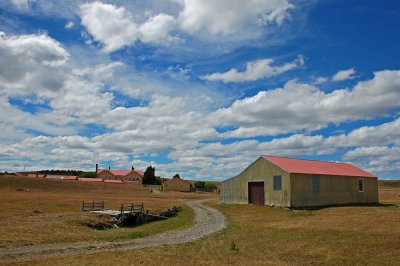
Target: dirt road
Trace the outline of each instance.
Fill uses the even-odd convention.
[[[128,241],[106,242],[75,243],[67,244],[59,244],[28,246],[13,248],[4,248],[0,249],[0,263],[11,263],[17,261],[46,257],[63,256],[84,253],[93,253],[108,250],[121,250],[137,249],[168,244],[174,244],[185,243],[195,241],[205,236],[216,232],[226,227],[225,217],[216,209],[202,205],[205,200],[194,200],[185,203],[195,211],[195,223],[192,227],[180,230],[174,230],[151,236]]]

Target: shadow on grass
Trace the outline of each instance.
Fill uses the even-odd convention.
[[[358,203],[354,203],[356,204],[336,204],[332,205],[316,206],[310,206],[294,207],[290,209],[293,210],[302,210],[309,211],[320,210],[329,208],[344,207],[371,207],[390,208],[398,208],[400,207],[398,204],[386,203],[368,203],[364,204]]]

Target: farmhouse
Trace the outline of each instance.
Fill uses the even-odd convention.
[[[347,163],[341,163],[299,159],[271,156],[261,156],[240,174],[221,183],[221,203],[272,205],[286,207],[305,207],[333,205],[355,204],[378,203],[378,190],[377,177],[359,168]]]
[[[120,182],[132,182],[140,184],[142,184],[143,175],[143,171],[134,170],[133,168],[130,170],[119,170],[103,169],[99,169],[97,163],[96,165],[96,176],[101,179],[105,182],[109,182],[109,180],[117,180]]]
[[[162,184],[162,190],[165,191],[176,191],[187,192],[191,191],[192,187],[191,183],[189,181],[181,179],[179,176],[177,176],[173,178],[165,181]]]

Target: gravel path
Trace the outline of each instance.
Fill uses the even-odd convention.
[[[205,200],[195,200],[185,203],[195,211],[195,223],[192,227],[180,230],[175,230],[169,231],[152,236],[127,241],[105,242],[78,243],[70,244],[59,244],[27,246],[14,248],[0,248],[0,263],[9,263],[16,261],[46,257],[61,256],[85,253],[93,253],[108,250],[121,250],[138,249],[147,247],[151,247],[168,244],[177,244],[191,242],[195,241],[205,236],[216,232],[226,227],[225,216],[217,210],[213,208],[201,205]]]

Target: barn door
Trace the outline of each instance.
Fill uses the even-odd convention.
[[[264,182],[249,182],[248,185],[248,196],[249,204],[264,205],[265,200],[264,195]]]

